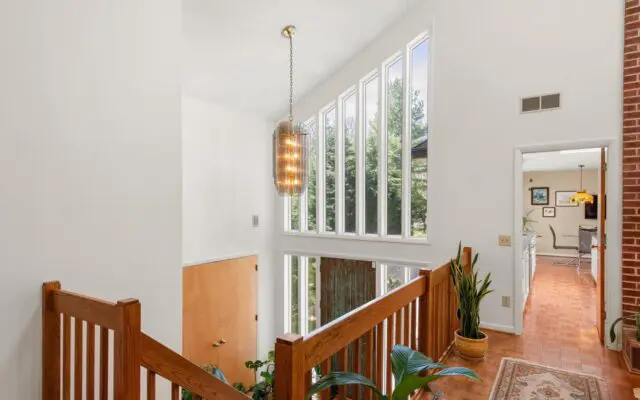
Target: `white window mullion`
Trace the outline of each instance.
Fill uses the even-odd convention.
[[[284,196],[283,200],[284,206],[284,225],[285,231],[291,231],[291,219],[292,221],[291,214],[292,210],[291,205],[291,196]]]
[[[344,116],[345,112],[344,107],[344,101],[347,96],[342,96],[338,98],[336,106],[336,132],[335,171],[336,175],[335,182],[335,232],[342,234],[345,230],[345,217],[344,213],[345,207],[345,192],[344,184],[345,180],[344,171],[345,150],[344,147]]]
[[[402,54],[403,69],[403,106],[402,147],[402,236],[406,238],[411,237],[411,143],[411,99],[410,76],[411,64],[409,58],[410,52],[406,46]]]
[[[365,235],[365,163],[364,159],[365,149],[365,145],[364,132],[366,124],[363,120],[364,116],[364,83],[362,80],[358,85],[356,91],[356,120],[355,124],[356,134],[355,142],[356,158],[356,235]]]
[[[284,302],[284,329],[285,333],[291,333],[291,290],[292,286],[291,271],[291,257],[288,255],[284,255],[284,272],[285,276],[284,283],[284,293],[285,297]]]
[[[308,260],[308,256],[299,256],[299,275],[298,279],[299,289],[299,303],[300,331],[300,335],[305,336],[308,332]]]
[[[387,236],[387,102],[386,98],[387,80],[387,64],[384,64],[380,71],[378,98],[379,110],[378,114],[379,124],[379,135],[378,186],[379,190],[378,195],[378,234],[381,236]]]
[[[318,113],[317,132],[318,143],[317,172],[317,182],[316,205],[317,211],[316,216],[317,230],[320,234],[326,231],[325,217],[326,213],[326,208],[325,204],[326,200],[325,186],[326,166],[325,123],[324,112],[327,110],[322,110]]]

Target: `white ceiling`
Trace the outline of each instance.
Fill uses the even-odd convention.
[[[208,0],[183,0],[183,27],[184,47],[183,92],[188,96],[217,103],[234,109],[254,112],[263,117],[275,119],[285,114],[288,101],[288,42],[280,35],[281,27],[290,24],[297,25],[298,32],[294,39],[295,87],[296,98],[299,98],[333,72],[337,70],[395,20],[420,1],[418,0]]]
[[[600,148],[596,149],[589,149],[549,152],[531,153],[523,154],[523,171],[527,172],[536,171],[578,170],[580,164],[585,165],[585,169],[595,169],[599,168],[600,162]]]

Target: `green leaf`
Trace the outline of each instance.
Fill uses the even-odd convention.
[[[393,394],[393,400],[405,400],[415,391],[421,388],[423,388],[429,392],[433,392],[428,385],[434,381],[446,376],[463,376],[475,380],[480,380],[476,373],[464,367],[450,367],[437,372],[434,374],[425,376],[413,375],[406,376],[395,388]]]
[[[441,368],[445,366],[445,365],[435,362],[430,358],[421,353],[402,345],[395,345],[392,350],[391,357],[393,374],[396,385],[406,376],[420,373],[429,369]]]
[[[306,396],[307,400],[311,398],[315,394],[319,393],[325,390],[329,389],[333,386],[350,385],[360,385],[371,388],[380,400],[387,400],[387,397],[383,395],[372,381],[358,374],[347,372],[330,372],[330,373],[320,378],[310,389]]]
[[[480,377],[473,371],[467,368],[463,367],[451,367],[440,370],[433,375],[440,377],[449,376],[464,376],[470,379],[480,381]]]

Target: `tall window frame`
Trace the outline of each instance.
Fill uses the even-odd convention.
[[[429,226],[429,204],[423,200],[423,206],[426,211],[423,236],[413,234],[412,203],[412,88],[412,56],[414,49],[423,43],[427,43],[426,69],[427,73],[425,99],[430,98],[432,78],[430,80],[431,49],[429,32],[424,32],[405,45],[400,50],[384,60],[375,68],[307,119],[316,122],[315,148],[317,152],[316,166],[316,227],[309,227],[309,191],[300,196],[298,206],[296,198],[286,197],[284,203],[284,229],[286,234],[360,239],[423,244],[427,244],[431,233]],[[399,214],[401,228],[397,229],[398,221],[394,220],[395,231],[389,233],[388,202],[389,197],[388,130],[388,110],[389,100],[387,90],[389,68],[397,62],[401,63],[402,109],[400,156],[401,187],[400,192],[401,202]],[[377,233],[367,232],[366,211],[366,174],[365,155],[367,122],[365,93],[366,85],[377,79],[378,96],[376,117],[378,148]],[[355,229],[345,229],[346,160],[344,119],[345,113],[345,100],[351,96],[355,96],[355,143],[356,185],[355,202],[356,210]],[[335,164],[332,171],[327,170],[327,146],[325,114],[335,108]],[[333,172],[335,174],[334,187],[335,204],[328,208],[327,203],[332,194],[327,192],[327,184]],[[428,121],[430,101],[423,105],[424,119]],[[292,216],[292,210],[298,210],[300,220],[298,224]],[[423,177],[428,182],[428,157]],[[425,201],[428,197],[428,183],[425,189]],[[396,183],[394,193],[398,196]],[[326,225],[332,220],[333,226]]]

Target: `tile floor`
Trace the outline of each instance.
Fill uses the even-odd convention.
[[[539,257],[535,279],[525,315],[524,335],[519,336],[489,331],[489,353],[483,362],[468,362],[453,354],[445,361],[449,365],[462,365],[473,369],[483,378],[481,383],[473,382],[460,378],[441,381],[433,385],[434,389],[445,393],[445,399],[465,400],[488,399],[502,357],[511,357],[538,362],[546,365],[593,374],[604,378],[608,384],[612,400],[634,399],[631,388],[640,387],[640,375],[629,374],[619,353],[603,349],[599,342],[595,325],[595,286],[587,271],[578,276],[575,267],[554,266],[549,258]]]

